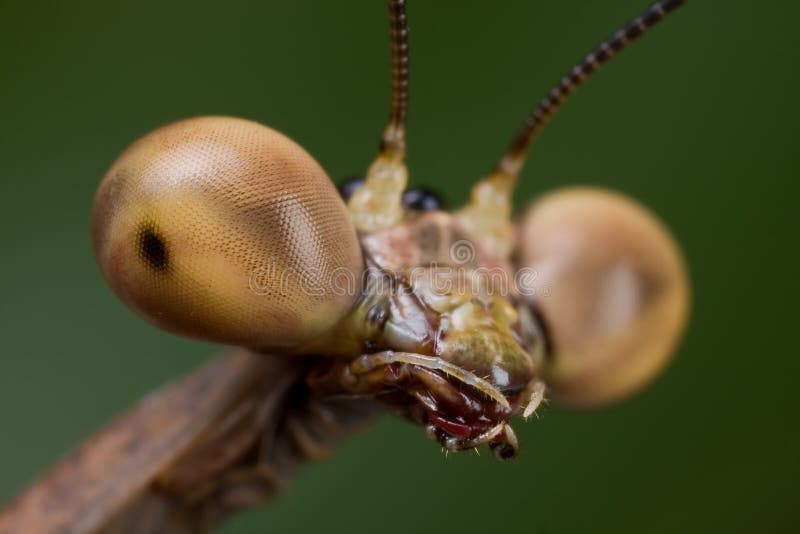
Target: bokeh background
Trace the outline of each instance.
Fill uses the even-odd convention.
[[[795,532],[800,481],[797,229],[798,175],[797,118],[800,3],[789,1],[692,2],[606,68],[567,105],[536,145],[517,196],[519,205],[552,188],[578,183],[614,187],[648,204],[673,229],[688,258],[694,289],[692,321],[680,352],[664,376],[642,395],[609,410],[580,414],[549,406],[538,421],[517,425],[524,447],[520,460],[505,465],[471,454],[443,456],[422,430],[387,416],[369,431],[346,444],[331,461],[308,467],[275,505],[236,517],[222,532],[551,532]],[[308,148],[337,181],[362,171],[373,156],[386,113],[389,72],[385,8],[382,1],[54,2],[0,2],[0,503],[8,500],[36,475],[147,391],[192,369],[221,349],[160,333],[129,312],[106,287],[94,263],[88,233],[92,195],[107,166],[128,143],[161,124],[193,115],[226,114],[251,118],[283,131]],[[411,1],[412,96],[409,129],[411,183],[438,187],[454,206],[465,201],[469,185],[488,169],[525,113],[579,56],[646,5],[646,0],[475,1]]]

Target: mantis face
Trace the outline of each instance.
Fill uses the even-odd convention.
[[[449,451],[489,444],[500,459],[515,456],[518,443],[508,421],[519,411],[530,416],[547,394],[564,405],[596,407],[627,397],[653,379],[670,358],[684,327],[688,304],[688,282],[680,252],[658,219],[633,201],[608,192],[571,188],[543,197],[515,221],[512,215],[512,193],[533,141],[563,102],[597,69],[677,7],[682,0],[660,0],[615,33],[568,72],[531,113],[489,175],[474,185],[469,204],[449,214],[424,194],[407,191],[405,124],[408,92],[408,32],[404,0],[388,0],[392,41],[392,105],[378,154],[361,181],[346,189],[346,205],[323,170],[303,149],[277,131],[243,119],[206,116],[174,123],[148,134],[128,148],[110,168],[97,193],[93,222],[94,248],[105,278],[124,302],[154,324],[183,335],[314,361],[306,383],[317,394],[377,397],[422,426]],[[419,281],[414,273],[436,274],[440,267],[450,268],[449,280],[479,283],[441,291],[435,280]],[[446,253],[462,242],[473,251],[468,260]],[[527,287],[521,273],[535,273],[535,287]],[[489,269],[489,285],[480,283]]]

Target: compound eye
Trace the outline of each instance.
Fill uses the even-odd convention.
[[[549,391],[557,402],[577,407],[589,407],[605,405],[632,394],[653,380],[672,357],[685,326],[688,310],[688,280],[680,252],[666,228],[645,208],[621,195],[596,189],[578,188],[559,191],[545,196],[529,209],[519,224],[518,267],[527,269],[531,287],[521,289],[542,319],[549,343],[549,359],[545,371]]]
[[[219,117],[204,117],[174,123],[148,134],[128,148],[110,168],[96,195],[93,217],[93,239],[96,256],[107,281],[124,302],[147,319],[166,330],[201,339],[258,348],[293,347],[322,334],[345,315],[357,296],[352,282],[359,279],[362,267],[360,246],[347,209],[322,168],[303,149],[278,132],[247,120]]]

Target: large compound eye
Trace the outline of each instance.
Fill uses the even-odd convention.
[[[548,387],[555,400],[563,404],[582,407],[601,406],[625,397],[649,383],[662,369],[673,354],[686,322],[688,303],[688,283],[681,255],[669,233],[651,213],[631,200],[614,193],[587,188],[562,190],[548,195],[534,204],[524,216],[519,228],[518,267],[530,269],[527,274],[531,282],[530,301],[542,318],[550,345],[550,358],[545,368]]]
[[[125,303],[159,327],[181,334],[212,341],[261,348],[286,347],[300,344],[325,332],[344,316],[356,298],[351,280],[358,280],[362,269],[361,249],[347,210],[325,172],[301,147],[276,131],[250,121],[220,117],[204,117],[174,123],[150,133],[129,147],[110,168],[95,198],[92,233],[96,257],[109,284]]]

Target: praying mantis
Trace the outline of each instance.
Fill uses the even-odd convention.
[[[431,190],[407,188],[408,30],[405,0],[388,0],[392,61],[392,93],[389,120],[381,136],[378,153],[364,176],[337,189],[314,158],[282,133],[248,120],[229,117],[198,117],[163,126],[133,143],[111,166],[97,192],[92,223],[93,248],[105,279],[124,302],[157,327],[185,336],[242,348],[153,393],[83,445],[0,512],[0,532],[196,532],[210,529],[230,514],[274,496],[302,462],[325,456],[338,442],[368,424],[383,407],[419,425],[447,452],[487,446],[500,461],[516,457],[521,447],[510,420],[518,414],[529,418],[546,399],[572,407],[604,406],[632,394],[653,380],[669,361],[685,327],[688,307],[688,279],[680,251],[665,227],[646,208],[620,194],[592,188],[568,188],[539,197],[517,220],[512,217],[512,193],[533,142],[564,101],[608,60],[685,2],[678,0],[658,1],[599,45],[565,75],[528,116],[490,173],[474,185],[467,205],[449,213]]]

